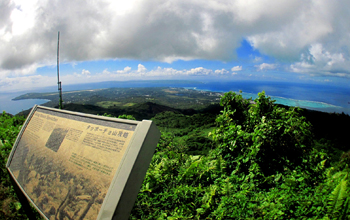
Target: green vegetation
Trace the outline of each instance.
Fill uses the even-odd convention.
[[[137,103],[127,103],[122,106],[126,107],[130,107],[135,105]]]
[[[346,219],[350,217],[349,196],[349,153],[343,153],[342,157],[332,162],[333,155],[326,153],[332,151],[335,155],[336,151],[328,142],[316,140],[312,133],[312,126],[300,113],[301,109],[277,107],[264,93],[260,93],[254,104],[250,105],[248,100],[244,100],[240,94],[226,93],[221,100],[221,105],[225,108],[216,119],[217,127],[208,135],[212,138],[203,141],[206,136],[197,131],[206,131],[201,127],[197,127],[196,131],[183,134],[179,131],[174,135],[173,131],[182,124],[186,124],[190,117],[171,113],[163,113],[167,117],[162,117],[157,121],[158,115],[154,118],[159,127],[163,129],[161,138],[132,212],[131,219],[184,219],[188,218],[201,219],[300,219],[304,218],[319,219]],[[204,152],[193,154],[193,146],[201,146]],[[170,121],[179,121],[179,123],[169,123],[170,127],[165,127],[167,123],[160,123],[166,118]],[[188,136],[195,136],[198,144],[194,145]]]
[[[102,102],[97,102],[96,105],[104,108],[115,107],[121,105],[121,102],[111,101],[100,101]]]
[[[158,87],[148,87],[144,88],[111,88],[63,92],[64,105],[68,105],[72,103],[76,104],[93,105],[109,109],[110,110],[118,110],[125,111],[129,106],[140,105],[146,102],[151,102],[160,105],[168,106],[172,108],[185,109],[201,109],[213,103],[218,103],[221,93],[207,92],[180,88]],[[49,102],[44,104],[45,106],[52,107],[57,106],[59,101],[58,98],[57,93],[28,93],[15,98],[14,100],[29,99],[43,99],[52,100]]]
[[[125,103],[114,101],[100,101],[102,102],[98,102],[94,104],[96,105],[103,108],[114,108],[123,106],[125,107],[129,107],[134,105],[137,103]]]
[[[222,97],[220,103],[222,107],[219,114],[215,105],[202,110],[179,110],[153,103],[135,104],[124,111],[87,105],[66,105],[71,110],[80,110],[85,112],[130,119],[152,118],[162,133],[161,137],[131,214],[130,219],[304,219],[350,219],[350,189],[349,182],[350,148],[346,138],[335,133],[346,133],[340,124],[331,123],[349,122],[350,116],[324,113],[320,115],[297,108],[288,108],[277,105],[262,91],[251,105],[251,100],[244,100],[241,95],[229,92]],[[0,118],[1,156],[1,201],[1,211],[6,218],[23,219],[23,211],[14,194],[4,165],[24,118],[19,116],[12,117],[3,113]],[[333,130],[326,135],[322,133],[326,128]],[[321,119],[326,123],[322,128]]]
[[[16,196],[12,185],[10,181],[9,175],[6,168],[6,164],[13,145],[22,126],[25,120],[24,116],[18,116],[14,117],[4,112],[0,116],[0,177],[0,219],[25,219],[26,216],[22,207]]]

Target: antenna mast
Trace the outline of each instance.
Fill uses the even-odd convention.
[[[58,84],[59,100],[59,109],[62,109],[62,92],[61,81],[59,79],[59,44],[60,32],[58,32],[58,37],[57,52],[57,72]]]

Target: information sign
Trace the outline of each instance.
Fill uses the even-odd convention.
[[[136,121],[84,114],[38,106],[34,106],[23,127],[14,145],[7,164],[8,171],[20,190],[41,214],[46,219],[127,219],[132,208],[160,136],[160,132],[152,122],[147,120]]]

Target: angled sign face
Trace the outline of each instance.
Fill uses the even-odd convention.
[[[26,121],[14,145],[7,164],[8,171],[22,193],[46,219],[127,219],[133,205],[160,136],[160,132],[151,121],[134,121],[97,116],[60,110],[39,106],[35,106]]]

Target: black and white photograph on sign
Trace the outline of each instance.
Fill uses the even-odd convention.
[[[63,127],[57,126],[56,127],[52,132],[45,146],[56,152],[57,152],[60,146],[69,130],[69,129]]]

